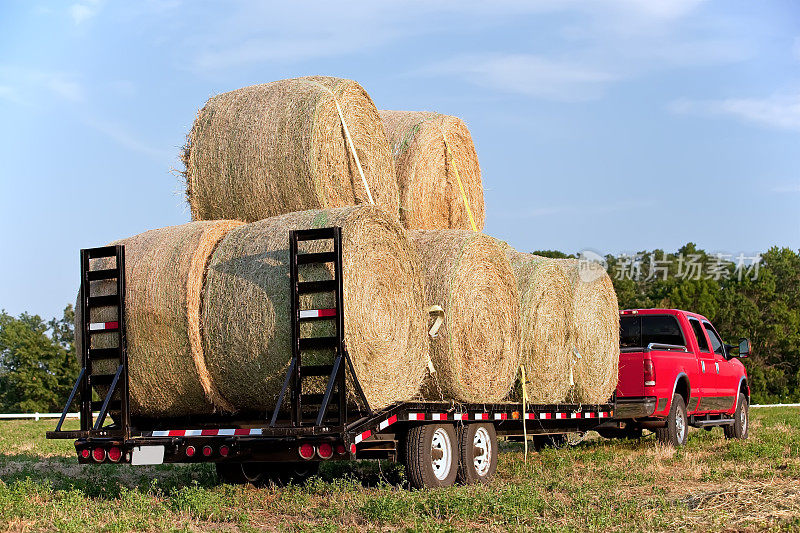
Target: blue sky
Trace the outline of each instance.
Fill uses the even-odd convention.
[[[189,221],[179,178],[170,170],[181,167],[177,155],[197,110],[212,95],[247,85],[313,73],[353,78],[367,89],[380,109],[436,110],[462,117],[472,130],[482,169],[487,209],[486,231],[522,249],[594,250],[614,254],[658,247],[673,250],[690,240],[711,251],[752,254],[774,245],[800,247],[800,4],[793,1],[606,0],[339,2],[121,2],[89,1],[41,3],[27,0],[0,3],[0,250],[0,307],[14,314],[26,311],[54,317],[73,299],[78,282],[78,250],[155,228]]]

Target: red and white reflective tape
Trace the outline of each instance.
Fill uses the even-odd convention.
[[[596,418],[596,413],[592,412],[585,412],[584,414],[584,418]]]
[[[306,318],[317,318],[332,317],[336,316],[336,308],[330,309],[304,310],[299,311],[299,315],[301,319]]]
[[[95,331],[114,330],[119,329],[119,321],[113,321],[109,322],[91,323],[89,325],[89,331]]]
[[[372,435],[372,431],[371,430],[367,430],[355,437],[354,443],[357,444],[368,438]]]
[[[535,413],[525,413],[525,419],[530,420],[536,419],[535,418]]]
[[[600,418],[607,418],[609,417],[609,413],[607,412],[600,412],[599,414]]]
[[[381,422],[378,427],[380,431],[397,422],[397,417],[398,416],[394,415]]]
[[[416,421],[425,420],[425,416],[424,413],[409,413],[408,418],[409,421]]]
[[[432,420],[437,421],[447,420],[447,413],[432,413],[431,418]]]
[[[249,436],[262,434],[262,428],[256,428],[246,429],[244,428],[236,429],[210,429],[170,430],[153,431],[151,437],[185,437],[208,436]]]
[[[474,418],[474,420],[488,420],[488,413],[475,413]]]
[[[566,419],[566,413],[556,413],[556,419]]]
[[[582,418],[581,412],[574,412],[570,414],[571,418],[576,419]]]
[[[552,413],[539,413],[539,419],[551,419],[552,417]]]
[[[506,420],[508,416],[507,413],[495,413],[494,415],[494,419],[497,420]]]
[[[453,420],[468,420],[468,414],[466,413],[454,413],[453,416]]]

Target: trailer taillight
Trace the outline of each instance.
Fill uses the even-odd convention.
[[[336,453],[340,455],[344,455],[346,452],[347,451],[345,446],[341,443],[340,443],[336,445]]]
[[[196,454],[196,450],[195,447],[190,445],[185,449],[185,453],[187,457],[192,457]]]
[[[220,446],[219,451],[220,456],[225,457],[229,456],[230,451],[229,447],[225,445],[221,445],[223,446]]]
[[[646,358],[643,363],[644,369],[644,386],[655,386],[655,382],[656,378],[654,365],[651,358]]]
[[[205,446],[202,448],[202,452],[203,456],[208,457],[210,457],[211,456],[213,451],[211,447],[209,446]]]
[[[98,448],[100,447],[94,449],[92,453],[93,457],[96,462],[103,462],[106,456],[106,451],[102,448]]]
[[[115,446],[111,447],[108,451],[108,458],[113,462],[119,462],[122,456],[122,453],[120,448]]]
[[[325,460],[330,459],[333,455],[333,447],[328,443],[323,443],[318,446],[317,452],[320,458]]]
[[[84,450],[81,450],[80,454],[83,459],[89,459],[91,455],[91,453],[90,449],[86,448],[82,449]]]
[[[308,460],[312,458],[314,454],[314,447],[308,443],[303,443],[299,448],[298,452],[301,458]]]

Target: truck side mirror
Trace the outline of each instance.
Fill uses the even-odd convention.
[[[749,339],[743,338],[739,341],[738,353],[738,357],[746,357],[750,355],[751,351],[751,344]]]

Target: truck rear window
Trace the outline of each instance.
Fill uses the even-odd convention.
[[[641,315],[633,316],[629,315],[621,317],[620,324],[620,349],[644,349],[651,343],[685,346],[685,341],[679,323],[673,315]]]

